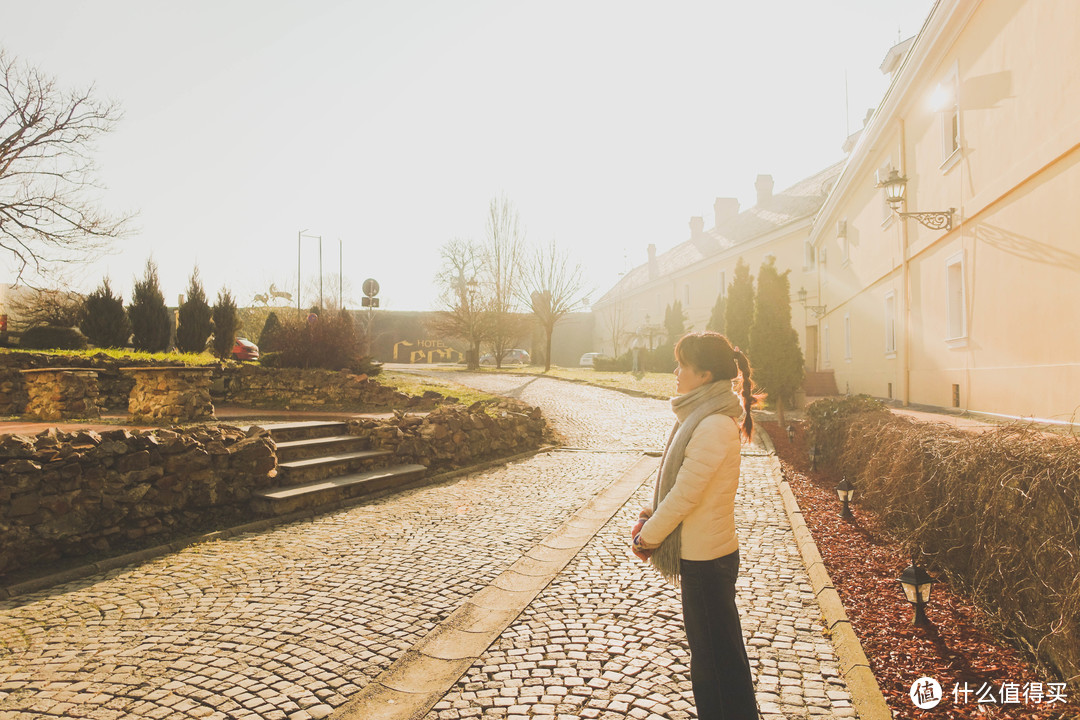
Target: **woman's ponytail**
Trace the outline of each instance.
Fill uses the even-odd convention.
[[[741,434],[748,443],[752,438],[753,422],[751,411],[758,399],[754,394],[751,379],[751,370],[747,357],[736,347],[734,353],[735,362],[742,380],[741,393],[742,404],[745,413],[741,430]]]

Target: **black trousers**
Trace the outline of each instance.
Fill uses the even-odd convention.
[[[699,720],[755,720],[759,718],[752,677],[735,600],[735,584],[739,566],[739,554],[737,550],[731,554],[708,561],[681,560],[681,590],[684,621],[691,654],[690,664],[692,685]]]

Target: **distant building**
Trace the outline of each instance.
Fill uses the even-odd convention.
[[[802,347],[814,346],[816,326],[804,323],[804,306],[798,303],[796,293],[799,288],[816,284],[818,257],[809,240],[814,217],[824,203],[844,164],[838,163],[776,194],[771,175],[759,175],[756,180],[757,201],[754,206],[741,212],[737,198],[716,198],[712,229],[705,230],[703,217],[690,218],[690,237],[668,251],[657,254],[655,244],[647,247],[647,261],[629,271],[616,285],[593,304],[595,350],[614,356],[627,351],[636,340],[641,347],[662,342],[665,310],[679,300],[693,330],[704,330],[719,295],[728,291],[737,261],[741,258],[755,277],[766,257],[772,255],[780,272],[791,269],[790,281],[793,295],[793,323],[798,331]]]

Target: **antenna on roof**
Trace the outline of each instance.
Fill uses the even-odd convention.
[[[845,141],[850,135],[849,103],[848,80],[848,73],[845,67],[844,76],[845,112],[844,114],[845,122]]]

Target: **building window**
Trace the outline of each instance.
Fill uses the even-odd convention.
[[[850,243],[848,237],[848,224],[846,220],[840,220],[837,224],[837,236],[841,251],[841,260],[842,264],[848,263],[850,259]]]
[[[684,288],[684,308],[688,308],[690,305],[690,285],[685,283]]]
[[[852,358],[852,330],[850,314],[845,314],[844,319],[844,336],[845,358],[849,362]]]
[[[830,333],[829,325],[825,324],[822,329],[822,362],[824,367],[829,367],[831,364],[831,356]]]
[[[963,340],[967,337],[966,318],[966,297],[964,277],[964,260],[963,251],[947,259],[946,267],[946,287],[947,325],[946,340],[951,341]]]
[[[811,241],[808,239],[804,241],[804,259],[803,270],[805,271],[814,270],[816,262],[815,248]]]
[[[933,102],[940,115],[940,119],[942,143],[942,161],[941,170],[946,171],[958,161],[962,144],[961,139],[961,121],[959,101],[959,79],[958,66],[955,62],[951,69],[935,89],[933,95]]]
[[[895,354],[896,350],[896,297],[894,292],[888,292],[885,297],[885,352],[888,354]]]

